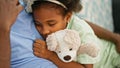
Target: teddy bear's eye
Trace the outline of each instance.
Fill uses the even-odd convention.
[[[73,49],[71,48],[68,50],[71,51]]]

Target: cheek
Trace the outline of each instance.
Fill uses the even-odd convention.
[[[67,24],[65,23],[61,23],[56,26],[56,31],[61,30],[66,28]]]
[[[58,25],[60,26],[56,26],[55,28],[52,28],[52,32],[54,32],[65,29],[67,27],[62,26]]]

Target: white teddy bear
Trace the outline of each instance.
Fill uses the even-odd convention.
[[[48,50],[56,52],[58,56],[62,61],[66,62],[77,61],[77,55],[80,54],[87,54],[92,57],[96,57],[98,55],[99,49],[97,46],[92,43],[82,45],[81,43],[81,39],[80,38],[79,33],[74,30],[64,29],[65,30],[61,30],[56,32],[49,35],[48,36],[46,40],[47,44]]]

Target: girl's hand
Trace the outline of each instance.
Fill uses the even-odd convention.
[[[3,28],[8,29],[11,27],[11,26],[15,21],[17,17],[17,16],[19,13],[23,8],[19,3],[18,0],[0,0],[0,26],[3,30]]]
[[[33,45],[33,51],[34,55],[36,55],[38,57],[45,58],[43,59],[48,59],[49,61],[49,59],[53,53],[54,52],[49,51],[47,48],[45,41],[38,39],[36,40],[35,41]]]

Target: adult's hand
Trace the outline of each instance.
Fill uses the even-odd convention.
[[[0,0],[0,26],[3,30],[3,28],[8,29],[11,27],[11,26],[15,21],[17,17],[17,16],[19,13],[23,8],[19,3],[18,0]]]

